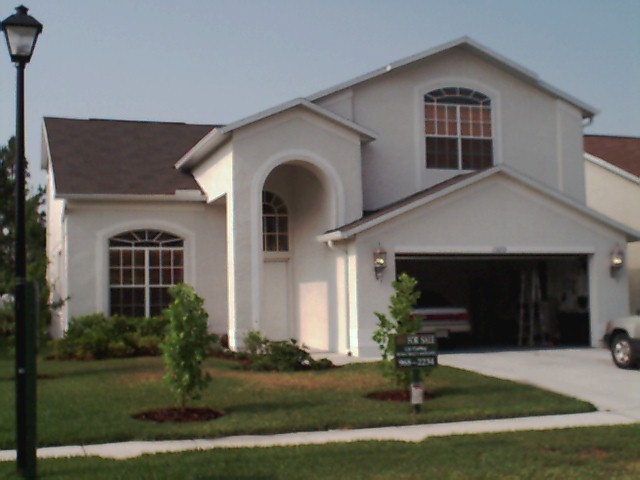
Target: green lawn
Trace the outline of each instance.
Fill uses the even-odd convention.
[[[358,364],[319,372],[263,373],[242,371],[235,361],[208,359],[206,365],[214,379],[199,404],[223,410],[227,415],[214,421],[198,423],[159,424],[131,419],[131,415],[145,410],[171,406],[174,401],[162,380],[163,367],[162,358],[144,358],[85,362],[39,361],[39,374],[45,378],[38,381],[38,440],[40,446],[123,441],[134,439],[170,439],[215,437],[239,434],[259,434],[453,421],[591,411],[593,407],[589,404],[528,386],[481,376],[452,368],[438,367],[427,381],[426,390],[436,396],[426,403],[421,414],[413,415],[408,404],[383,402],[367,399],[365,394],[389,387],[375,364]],[[15,448],[14,391],[12,377],[13,363],[4,358],[0,363],[0,449]]]
[[[434,438],[418,444],[395,442],[365,442],[312,446],[218,450],[149,456],[125,461],[106,460],[94,458],[38,461],[39,477],[55,479],[205,479],[286,480],[343,479],[356,480],[489,479],[590,479],[640,479],[640,424],[630,426],[590,428],[537,432],[527,432]],[[15,478],[15,463],[0,463],[0,478]]]

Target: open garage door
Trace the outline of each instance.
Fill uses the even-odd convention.
[[[433,301],[445,302],[452,307],[461,307],[468,310],[472,326],[471,333],[453,334],[444,344],[453,348],[501,347],[578,346],[588,346],[590,341],[587,255],[436,255],[396,254],[396,274],[404,272],[416,278],[422,294],[417,306],[430,308]]]

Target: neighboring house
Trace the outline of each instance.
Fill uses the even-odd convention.
[[[588,206],[633,229],[640,230],[640,138],[599,135],[585,135],[585,170],[587,201]],[[626,262],[628,270],[631,312],[640,314],[640,242],[628,244]]]
[[[379,352],[371,337],[377,322],[374,312],[386,312],[394,278],[403,270],[416,276],[427,298],[434,292],[471,311],[474,344],[511,345],[519,344],[520,295],[529,299],[529,287],[521,281],[535,277],[547,325],[545,344],[598,344],[607,320],[628,313],[627,270],[610,268],[611,253],[640,237],[636,231],[586,207],[582,125],[594,115],[593,108],[540,80],[536,74],[469,39],[463,38],[394,63],[308,97],[291,101],[225,126],[49,118],[44,119],[43,168],[48,169],[48,231],[49,279],[55,296],[67,300],[54,321],[55,332],[61,335],[72,317],[90,313],[153,315],[167,304],[167,285],[189,282],[205,300],[212,331],[228,333],[231,347],[239,348],[247,331],[257,329],[274,340],[294,337],[315,349],[366,355]]]

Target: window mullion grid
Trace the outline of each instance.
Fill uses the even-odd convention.
[[[150,318],[150,290],[149,285],[150,281],[149,274],[149,248],[144,248],[144,262],[145,266],[144,270],[145,276],[144,274],[145,282],[144,288],[145,296],[145,316]]]
[[[174,253],[175,253],[173,249],[171,249],[170,252],[170,270],[169,268],[170,276],[170,282],[173,286],[175,284],[175,280],[174,275],[175,277],[174,266]]]
[[[456,112],[457,134],[457,142],[458,164],[458,169],[461,170],[462,168],[462,139],[461,118],[460,105],[456,105]]]

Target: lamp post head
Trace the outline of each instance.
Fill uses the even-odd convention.
[[[28,8],[22,5],[16,8],[16,13],[2,21],[1,27],[5,35],[11,58],[14,63],[20,63],[25,64],[29,62],[33,53],[37,39],[43,29],[43,25],[34,18],[28,14]]]

